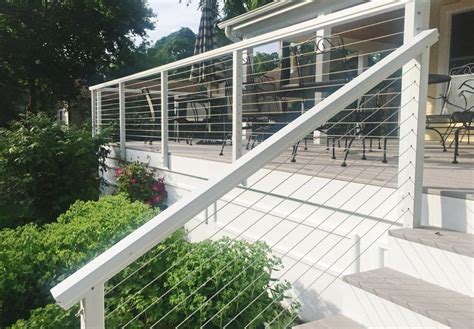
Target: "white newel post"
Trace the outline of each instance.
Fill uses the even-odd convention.
[[[399,200],[402,204],[400,211],[403,216],[403,223],[405,227],[416,227],[421,225],[421,216],[423,185],[424,149],[424,143],[427,97],[429,65],[429,47],[422,54],[406,64],[403,68],[401,104],[402,108],[400,112],[399,174],[398,181]],[[430,0],[414,0],[405,5],[405,21],[404,42],[411,41],[415,35],[429,28]]]
[[[102,284],[93,288],[87,296],[81,301],[80,306],[80,315],[81,329],[101,329],[105,328],[104,296],[104,285]]]
[[[120,135],[120,154],[122,159],[126,161],[126,130],[125,121],[126,123],[125,116],[125,87],[123,82],[122,82],[120,83],[119,84],[119,113]]]
[[[242,154],[242,94],[243,72],[242,57],[243,51],[241,50],[237,50],[233,52],[233,65],[232,102],[232,160],[233,162],[240,158]]]
[[[96,91],[92,90],[91,93],[91,112],[92,130],[92,135],[95,136],[96,134],[96,126],[97,128],[96,121],[96,109],[97,111],[96,104]]]
[[[102,94],[101,90],[97,90],[96,95],[96,121],[95,128],[96,133],[100,132],[102,124]]]
[[[164,70],[161,74],[161,140],[162,160],[162,164],[165,168],[169,168],[169,145],[168,140],[169,136],[168,131],[168,109],[169,111],[168,102],[168,72]]]

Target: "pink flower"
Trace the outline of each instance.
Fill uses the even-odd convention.
[[[119,177],[122,176],[123,172],[123,169],[121,168],[117,168],[115,171],[115,177]]]
[[[162,199],[161,195],[158,195],[154,197],[154,202],[158,204],[160,203]]]

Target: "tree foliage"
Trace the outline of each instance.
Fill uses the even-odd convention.
[[[101,0],[52,0],[48,1],[26,0],[8,0],[0,2],[0,68],[10,74],[0,75],[0,86],[8,85],[21,90],[20,96],[10,92],[8,108],[2,108],[2,112],[11,111],[22,101],[26,101],[28,109],[32,111],[53,109],[58,100],[70,100],[76,97],[81,85],[99,81],[104,77],[111,65],[120,63],[122,57],[126,56],[135,49],[134,37],[145,36],[147,29],[153,28],[153,14],[145,0],[123,0],[119,1]]]
[[[105,169],[105,158],[108,151],[102,146],[106,141],[105,134],[94,137],[91,136],[91,130],[87,128],[66,127],[43,114],[36,114],[22,117],[19,121],[14,121],[9,129],[0,129],[0,196],[0,208],[6,213],[2,215],[0,210],[0,227],[19,225],[29,220],[36,220],[42,223],[54,220],[61,213],[68,209],[70,205],[78,199],[86,200],[98,198],[100,185],[99,168]]]

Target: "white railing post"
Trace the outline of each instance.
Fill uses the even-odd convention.
[[[125,87],[123,82],[122,82],[120,83],[119,84],[119,115],[120,135],[119,133],[120,139],[120,154],[122,159],[126,161],[126,130],[125,121],[126,123],[125,116]]]
[[[102,97],[101,90],[97,90],[96,95],[96,116],[95,131],[96,133],[100,132],[102,124],[102,102],[101,104]]]
[[[358,273],[360,272],[360,268],[361,246],[360,240],[361,240],[360,236],[358,234],[354,234],[352,238],[353,244],[353,254],[354,260],[352,264],[352,273]]]
[[[96,129],[97,125],[96,120],[96,109],[97,111],[96,104],[96,93],[98,93],[94,90],[92,90],[91,93],[91,112],[92,130],[92,135],[95,136],[96,134]]]
[[[100,329],[105,328],[104,296],[104,285],[100,284],[92,289],[88,295],[81,300],[80,307],[80,315],[81,329]]]
[[[232,160],[233,162],[240,158],[242,154],[242,87],[243,79],[242,50],[235,50],[233,53],[233,65],[232,102]]]
[[[423,53],[403,66],[403,73],[401,90],[404,90],[401,96],[400,127],[399,160],[399,168],[406,168],[398,174],[399,201],[403,204],[400,209],[405,227],[416,227],[421,225],[421,218],[424,159],[424,140],[426,113],[428,82],[429,60],[429,48],[426,48]],[[430,0],[414,0],[405,5],[405,20],[404,43],[410,42],[418,33],[428,29],[429,22]]]
[[[168,72],[164,70],[161,74],[161,143],[162,159],[162,163],[165,168],[169,168],[169,145],[168,136],[169,138],[168,129],[168,109],[169,111],[168,102]]]

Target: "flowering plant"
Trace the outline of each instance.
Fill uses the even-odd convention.
[[[118,168],[115,171],[115,177],[117,178],[118,188],[118,192],[123,192],[127,194],[132,201],[137,201],[136,200],[144,202],[153,207],[162,207],[167,195],[164,182],[164,178],[160,178],[156,179],[153,171],[149,170],[148,165],[138,162],[134,162]]]

